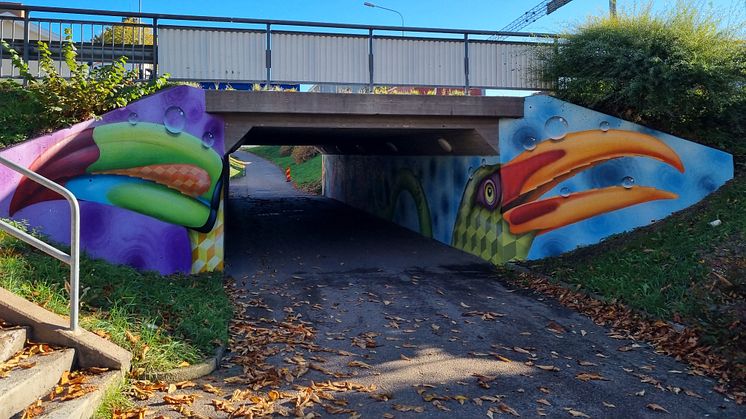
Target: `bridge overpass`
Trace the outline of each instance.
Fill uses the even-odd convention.
[[[1,156],[64,185],[81,200],[83,248],[92,256],[164,273],[221,270],[223,265],[224,195],[229,186],[227,154],[242,144],[314,144],[323,150],[323,195],[415,230],[423,235],[496,263],[555,255],[652,222],[697,202],[733,177],[732,155],[543,95],[516,98],[349,95],[311,93],[208,91],[179,85],[84,123],[0,151]],[[54,240],[64,243],[68,236],[68,209],[63,200],[16,173],[0,166],[0,216],[26,221]]]
[[[405,95],[313,94],[277,92],[214,91],[209,90],[205,92],[207,112],[221,117],[225,123],[225,148],[231,151],[241,144],[281,145],[293,144],[318,146],[325,154],[389,155],[499,155],[499,122],[501,118],[522,118],[524,113],[524,99],[519,97],[496,97]]]

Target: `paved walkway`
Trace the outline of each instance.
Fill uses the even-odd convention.
[[[503,414],[507,415],[563,417],[746,417],[746,411],[712,391],[713,380],[688,374],[686,366],[652,351],[646,344],[617,339],[585,317],[532,294],[506,286],[486,262],[329,200],[287,189],[281,172],[262,159],[239,156],[250,161],[246,179],[232,182],[228,212],[227,271],[242,289],[247,318],[281,322],[289,316],[315,330],[314,345],[287,346],[265,361],[283,371],[296,371],[299,365],[312,365],[310,371],[280,389],[327,380],[345,381],[376,388],[375,392],[351,392],[336,395],[342,402],[326,410],[318,406],[309,410],[325,417],[336,408],[359,413],[363,417],[480,417]],[[223,387],[228,394],[243,386],[224,382],[224,378],[241,376],[241,361],[236,361],[201,382]],[[205,397],[192,408],[209,416],[217,415]],[[247,352],[239,338],[233,348]]]

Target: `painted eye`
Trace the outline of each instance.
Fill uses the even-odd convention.
[[[478,205],[490,210],[495,210],[499,205],[501,200],[500,177],[498,172],[496,172],[484,178],[480,183],[475,195],[475,200]]]
[[[487,205],[491,206],[495,205],[496,197],[495,183],[491,180],[486,180],[484,186],[484,200]]]

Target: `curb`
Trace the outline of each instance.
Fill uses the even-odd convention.
[[[216,349],[214,357],[208,359],[201,363],[180,368],[143,374],[137,378],[145,379],[151,381],[156,381],[160,380],[168,382],[177,382],[190,380],[202,377],[211,373],[216,370],[225,354],[226,349],[225,345],[221,345]]]

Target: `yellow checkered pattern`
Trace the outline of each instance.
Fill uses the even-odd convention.
[[[200,233],[189,229],[190,240],[192,248],[192,264],[191,273],[193,274],[206,272],[223,271],[224,267],[224,208],[222,198],[218,211],[218,215],[213,229],[208,233]]]

